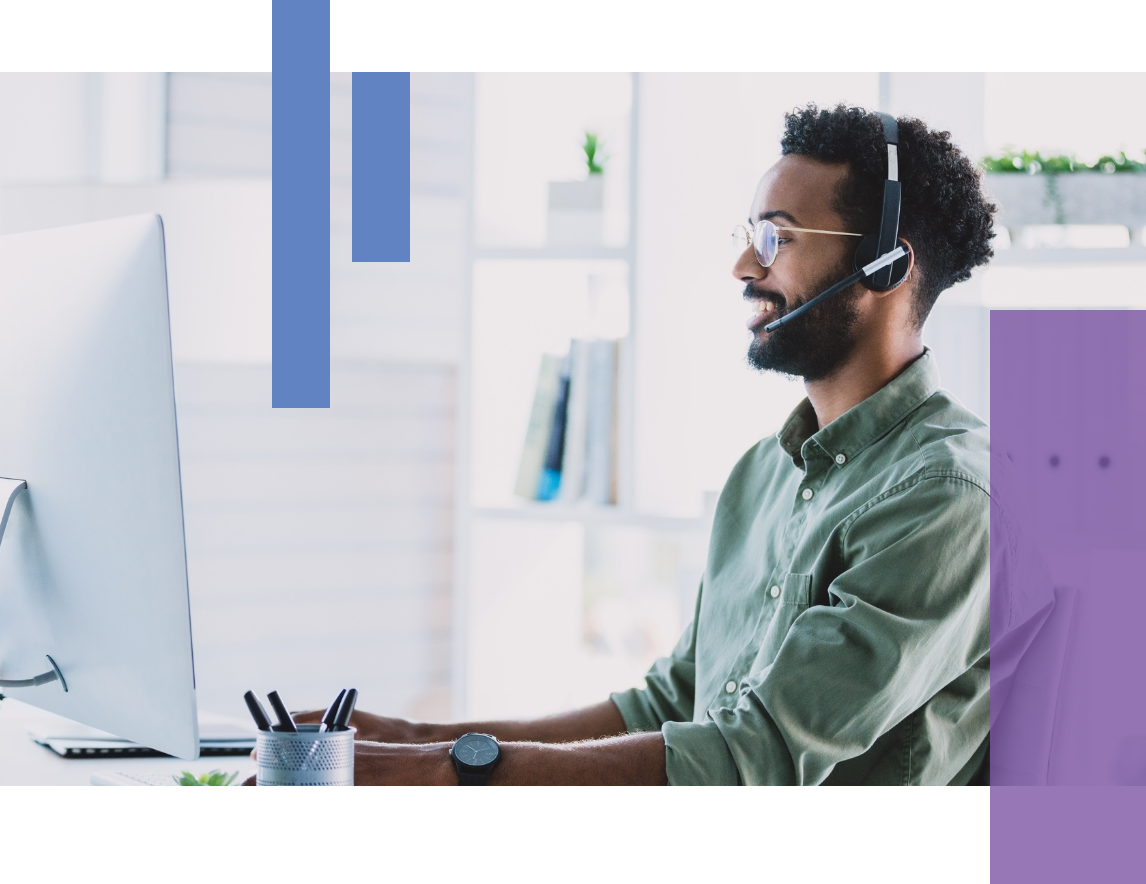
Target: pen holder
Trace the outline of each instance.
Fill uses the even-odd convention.
[[[257,786],[352,786],[354,782],[354,743],[355,729],[320,733],[320,724],[299,724],[297,733],[270,731],[259,731],[257,738]]]

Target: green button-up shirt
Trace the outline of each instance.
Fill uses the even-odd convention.
[[[662,731],[669,784],[957,784],[971,782],[987,764],[989,728],[989,439],[987,426],[940,387],[934,357],[927,351],[882,389],[821,430],[809,401],[801,402],[777,435],[757,443],[733,469],[716,508],[708,559],[692,622],[669,657],[658,660],[646,676],[647,687],[612,695],[630,731]]]

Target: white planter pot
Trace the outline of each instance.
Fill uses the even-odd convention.
[[[986,188],[1000,208],[998,223],[1012,230],[1033,225],[1067,224],[1076,225],[1124,225],[1133,232],[1146,225],[1146,174],[1124,173],[1108,174],[1084,172],[1054,175],[1011,173],[993,173],[985,175]]]
[[[603,218],[603,175],[596,174],[583,181],[549,182],[547,242],[552,246],[600,246],[602,242]]]

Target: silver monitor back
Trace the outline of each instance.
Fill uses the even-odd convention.
[[[182,758],[198,757],[198,733],[162,220],[154,214],[0,237],[0,477],[27,481],[26,489],[15,494],[0,546],[0,681],[22,680],[41,674],[63,676],[36,686],[0,688],[20,700]]]

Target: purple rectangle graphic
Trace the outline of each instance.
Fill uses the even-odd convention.
[[[998,502],[992,511],[992,784],[1055,784],[1086,786],[1146,785],[1146,643],[1141,636],[1146,617],[1146,468],[1146,311],[993,311],[991,320],[992,484]]]
[[[1000,881],[1061,880],[1056,873],[1072,867],[1087,879],[1101,868],[1109,880],[1122,880],[1131,871],[1118,864],[1119,856],[1130,859],[1129,849],[1092,851],[1086,866],[1072,866],[1073,852],[1097,842],[1080,834],[1094,827],[1113,832],[1128,807],[1142,808],[1146,781],[1146,563],[1146,311],[993,311],[991,315],[991,418],[992,446],[991,576],[992,680],[991,705],[992,872]],[[1034,785],[1071,786],[1069,790],[1008,789]]]
[[[1084,882],[1135,882],[1144,879],[1141,850],[1142,822],[1146,817],[1146,789],[1139,787],[1083,787],[1029,788],[991,786],[991,884],[1080,884]]]

